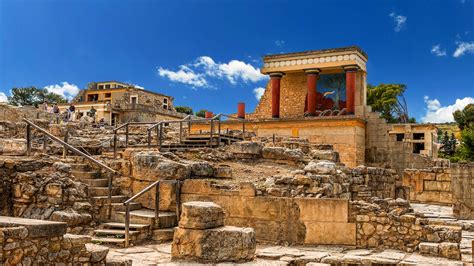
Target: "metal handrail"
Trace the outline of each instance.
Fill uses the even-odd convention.
[[[22,120],[27,123],[26,133],[27,143],[27,156],[30,156],[31,152],[31,127],[33,127],[44,134],[44,143],[43,150],[46,150],[45,144],[48,137],[53,140],[61,144],[66,148],[79,155],[89,160],[95,164],[109,171],[114,175],[116,175],[120,173],[101,162],[90,156],[64,141],[55,136],[46,130],[38,126],[25,118]],[[112,203],[111,199],[112,193],[112,176],[108,174],[108,215],[110,219],[111,213]],[[63,152],[64,156],[67,152]]]
[[[150,190],[155,187],[156,188],[155,193],[155,226],[158,227],[159,225],[159,213],[160,191],[160,183],[170,182],[171,183],[175,183],[176,208],[176,216],[179,223],[180,211],[180,187],[181,185],[179,180],[157,180],[143,189],[139,192],[131,197],[123,203],[125,207],[125,248],[129,247],[130,239],[130,205],[133,201],[141,196]]]

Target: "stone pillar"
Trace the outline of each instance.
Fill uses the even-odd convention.
[[[318,69],[307,69],[305,71],[307,78],[307,109],[309,116],[314,116],[316,115],[317,103],[317,81],[319,78],[319,74],[320,70]]]
[[[271,80],[272,96],[272,118],[279,118],[280,116],[280,82],[281,78],[284,74],[280,72],[275,72],[277,73],[271,73],[270,76]]]
[[[239,103],[238,104],[238,108],[237,117],[240,118],[245,119],[245,103],[241,102]]]
[[[356,75],[358,70],[358,66],[347,66],[349,67],[344,67],[344,69],[346,73],[346,110],[348,114],[354,114],[355,108],[355,99],[356,79]]]

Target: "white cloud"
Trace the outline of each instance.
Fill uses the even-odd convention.
[[[60,86],[60,84],[56,84],[43,87],[49,92],[54,93],[60,95],[69,100],[70,100],[75,97],[80,90],[76,85],[68,83],[69,82],[62,82]]]
[[[136,84],[132,84],[134,87],[135,88],[139,89],[144,90],[144,87],[141,86]]]
[[[454,53],[453,52],[453,56],[457,58],[462,56],[467,53],[474,53],[474,42],[457,42],[456,44],[458,45]]]
[[[6,94],[2,92],[0,92],[0,102],[7,102],[8,100],[8,98]]]
[[[434,45],[431,50],[431,53],[439,57],[444,56],[446,56],[446,51],[445,49],[441,49],[440,45],[438,44],[436,45]]]
[[[454,118],[452,113],[457,110],[461,110],[470,103],[474,103],[474,98],[470,97],[466,97],[462,99],[456,99],[455,103],[451,105],[445,106],[441,106],[441,105],[438,99],[431,100],[428,96],[424,96],[424,100],[427,106],[426,114],[421,118],[422,122],[439,123],[454,122]]]
[[[207,79],[210,77],[212,78],[227,79],[230,83],[235,84],[240,80],[244,82],[256,82],[267,79],[267,77],[260,73],[260,69],[242,61],[236,60],[232,60],[226,63],[219,63],[210,57],[208,56],[200,56],[192,63],[179,66],[179,70],[175,72],[167,69],[164,69],[160,67],[158,71],[160,76],[166,77],[172,81],[182,82],[193,86],[194,87],[211,87]]]
[[[406,26],[407,22],[407,17],[399,14],[397,14],[394,12],[393,12],[389,14],[389,17],[391,17],[395,24],[395,26],[394,31],[397,32],[401,31]]]
[[[178,71],[173,71],[160,67],[158,70],[158,74],[163,77],[167,77],[170,80],[174,82],[178,82],[190,85],[193,87],[208,87],[208,83],[204,76],[205,75],[193,73],[195,72],[194,71],[188,67],[184,65],[182,65]]]
[[[260,100],[263,95],[265,91],[265,88],[261,87],[258,87],[254,89],[253,92],[257,100]]]
[[[285,45],[285,41],[283,40],[277,40],[274,42],[276,46],[281,47]]]

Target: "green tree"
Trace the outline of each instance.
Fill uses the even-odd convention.
[[[466,127],[461,133],[461,145],[458,151],[459,155],[460,158],[464,160],[470,161],[474,161],[474,127]]]
[[[193,114],[193,109],[191,107],[183,106],[176,106],[174,107],[177,112],[187,114],[191,114],[189,115]]]
[[[199,117],[203,117],[203,118],[205,117],[205,113],[208,111],[204,109],[202,109],[198,111],[194,114]]]
[[[408,109],[404,95],[406,89],[406,85],[402,84],[381,84],[377,86],[373,86],[369,84],[367,87],[367,101],[368,105],[372,106],[372,110],[380,113],[382,117],[390,123],[409,123],[415,122],[414,118],[409,118]]]
[[[462,130],[467,127],[473,127],[474,125],[474,104],[468,104],[462,111],[460,110],[456,110],[453,114],[453,116],[459,127]]]
[[[46,89],[39,89],[35,87],[22,87],[20,88],[13,88],[11,91],[11,96],[8,97],[8,100],[11,105],[22,106],[32,106],[39,107],[37,106],[45,101],[59,103],[63,103],[68,101],[60,95],[48,92]]]

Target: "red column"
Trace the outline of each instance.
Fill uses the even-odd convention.
[[[355,67],[351,67],[349,68],[345,68],[346,74],[346,109],[348,114],[354,114],[355,108],[355,98],[356,80],[357,68]]]
[[[272,95],[272,118],[279,118],[280,116],[280,82],[281,78],[283,75],[283,73],[273,73],[271,74],[270,75],[271,79]]]
[[[212,118],[214,116],[213,113],[214,112],[206,111],[205,114],[205,118],[208,119]]]
[[[241,103],[243,102],[239,103],[238,104],[238,112],[237,114],[238,118],[246,119],[245,118],[245,103]]]
[[[311,69],[305,71],[307,76],[307,110],[310,116],[314,116],[316,115],[317,103],[317,81],[319,78],[319,72],[321,72],[317,69]]]

